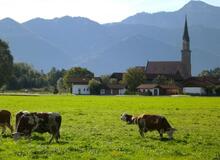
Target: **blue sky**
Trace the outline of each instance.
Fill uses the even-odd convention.
[[[136,13],[141,12],[146,12],[153,13],[161,11],[174,11],[179,9],[185,4],[191,0],[0,0],[0,19],[8,17],[12,18],[20,22],[23,22],[33,18],[39,17],[49,19],[57,17],[61,17],[66,15],[73,16],[77,16],[86,17],[101,23],[117,22],[122,20]],[[220,6],[220,0],[202,0],[205,2],[216,6]]]

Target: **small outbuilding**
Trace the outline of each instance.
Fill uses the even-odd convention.
[[[197,95],[212,95],[216,94],[214,88],[219,84],[219,80],[212,77],[191,77],[183,81],[182,86],[183,84],[183,92],[184,94]]]
[[[121,84],[109,84],[109,85],[102,87],[100,91],[100,95],[124,95],[126,91],[126,86]]]
[[[173,84],[168,85],[154,84],[142,84],[137,87],[137,90],[140,94],[149,95],[157,96],[162,95],[173,95],[180,94],[182,91],[181,87],[177,86],[179,85]]]

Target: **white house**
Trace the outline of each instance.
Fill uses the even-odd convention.
[[[89,80],[90,82],[91,78],[86,78],[80,77],[78,78],[73,78],[69,81],[72,83],[72,94],[77,95],[89,95],[90,93],[89,84]]]

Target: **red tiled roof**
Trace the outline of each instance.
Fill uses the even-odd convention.
[[[167,85],[159,85],[161,88],[166,89],[180,89],[180,87],[174,84],[169,84]]]
[[[189,78],[184,81],[183,80],[183,84],[182,82],[183,86],[188,87],[205,87],[212,86],[220,84],[219,83],[218,79],[216,79],[212,77],[191,77]]]
[[[75,77],[71,79],[70,78],[69,82],[75,84],[88,84],[89,82],[92,78],[82,77]]]
[[[142,84],[138,86],[137,89],[151,89],[155,88],[159,86],[158,84]]]
[[[178,72],[181,73],[182,69],[182,63],[178,61],[155,61],[153,62],[149,62],[147,63],[146,72],[148,74],[161,74],[174,75],[178,73]]]
[[[174,84],[163,85],[159,84],[142,84],[138,86],[137,89],[151,89],[155,88],[170,89],[180,89],[180,87]]]

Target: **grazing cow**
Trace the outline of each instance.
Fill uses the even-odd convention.
[[[52,134],[52,136],[49,142],[50,144],[55,136],[57,144],[60,137],[60,133],[59,131],[61,124],[62,119],[60,114],[58,113],[51,113],[53,112],[46,113],[28,112],[18,112],[16,116],[16,122],[17,126],[16,127],[16,132],[12,135],[14,136],[14,140],[18,140],[21,136],[30,137],[32,132],[44,133],[47,132],[51,134]]]
[[[2,128],[2,134],[4,134],[6,130],[6,126],[7,127],[11,130],[11,134],[13,132],[13,128],[11,124],[10,123],[11,117],[11,113],[9,111],[5,110],[0,110],[0,125]]]
[[[129,115],[125,113],[121,115],[121,120],[125,121],[129,124],[137,124],[139,128],[140,135],[143,137],[144,137],[144,133],[148,131],[152,131],[156,130],[159,132],[161,140],[163,137],[163,133],[167,133],[170,140],[173,139],[173,134],[176,129],[172,128],[165,117],[158,115],[150,115],[144,114],[139,116],[135,116]]]

